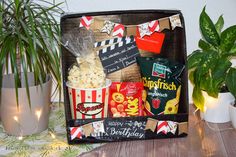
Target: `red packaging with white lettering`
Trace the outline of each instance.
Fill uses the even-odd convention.
[[[113,82],[111,86],[110,87],[109,106],[109,112],[111,117],[122,117],[139,116],[143,116],[142,94],[143,88],[143,83],[141,82]]]

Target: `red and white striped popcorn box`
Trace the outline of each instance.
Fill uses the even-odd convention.
[[[103,118],[107,117],[108,109],[108,108],[109,88],[111,84],[111,80],[107,79],[106,81],[106,85],[105,87],[89,89],[74,88],[67,84],[69,96],[72,119],[88,119]]]

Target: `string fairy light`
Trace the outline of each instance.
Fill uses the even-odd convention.
[[[18,139],[18,140],[22,140],[23,138],[23,136],[19,136]]]
[[[35,110],[35,114],[38,122],[39,122],[40,118],[42,114],[42,109],[38,109],[40,110]],[[14,121],[16,121],[16,122],[19,127],[21,134],[23,133],[22,132],[21,124],[20,124],[18,116],[13,116]],[[33,132],[34,132],[38,130],[38,124],[37,126],[38,123],[34,123],[36,124],[35,128]],[[20,137],[19,135],[18,140],[22,140],[23,138],[22,134]]]
[[[53,132],[49,131],[49,133],[54,140],[56,137],[56,136]]]
[[[15,116],[12,118],[17,122],[19,122],[18,118],[19,117]]]
[[[37,133],[39,125],[39,122],[42,115],[42,108],[38,109],[35,110],[35,115],[37,119],[36,123],[35,121],[35,126],[34,131],[31,132]]]
[[[23,139],[21,126],[19,120],[20,119],[16,116],[13,116],[13,118],[16,122],[19,127],[20,131],[20,137],[19,135],[18,140],[22,140]]]
[[[38,122],[40,118],[42,113],[42,110],[40,109],[41,110],[37,110],[36,109],[35,114],[37,116]]]

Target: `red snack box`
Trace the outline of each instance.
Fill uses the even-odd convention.
[[[143,84],[142,82],[113,82],[110,88],[109,105],[109,110],[111,117],[122,117],[139,116],[143,116],[142,98]]]
[[[139,30],[137,27],[136,31],[137,29],[137,34],[136,39],[135,37],[136,43],[138,48],[143,50],[153,52],[159,54],[161,51],[162,46],[164,41],[165,35],[164,33],[156,32],[155,32],[150,35],[145,35],[142,39],[140,36]]]

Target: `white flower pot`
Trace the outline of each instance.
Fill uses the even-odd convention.
[[[229,105],[229,111],[230,117],[232,124],[233,127],[236,128],[236,107],[232,106],[234,105],[233,104]]]
[[[229,92],[223,93],[219,93],[218,98],[215,98],[208,96],[209,95],[205,92],[203,92],[203,94],[205,98],[205,111],[203,114],[203,119],[209,122],[216,123],[222,123],[229,122],[230,120],[229,110],[229,106],[231,106],[232,102],[233,104],[235,99],[234,96],[230,93]]]
[[[47,81],[41,85],[34,86],[34,77],[33,73],[28,73],[29,84],[29,88],[31,103],[31,109],[30,109],[27,95],[25,85],[23,84],[23,88],[18,88],[19,102],[19,108],[17,109],[14,81],[14,74],[4,75],[3,78],[3,86],[1,90],[2,92],[0,109],[2,124],[6,133],[10,135],[20,136],[29,135],[36,133],[42,132],[43,130],[47,129],[48,125],[49,115],[49,107],[50,103],[51,91],[52,79],[48,76]]]

